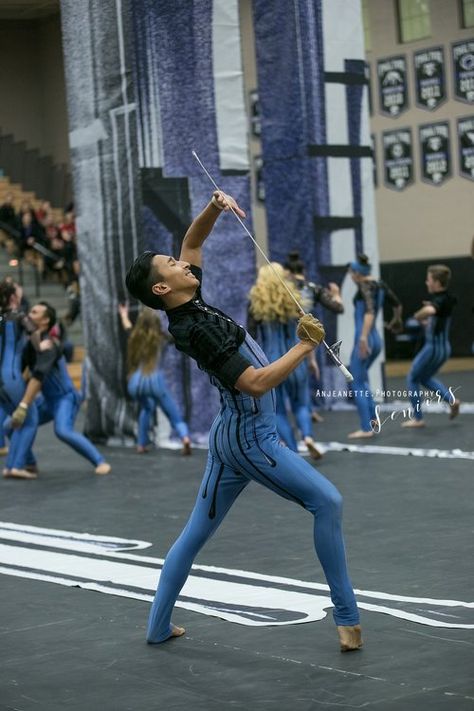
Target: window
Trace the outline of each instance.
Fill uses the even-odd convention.
[[[462,27],[467,28],[474,27],[474,0],[462,0],[461,4],[462,16]]]
[[[400,41],[404,43],[429,37],[431,33],[430,11],[429,0],[398,0],[398,9],[399,25]]]
[[[365,52],[371,51],[371,39],[370,28],[369,5],[369,0],[362,0],[362,16],[364,36]]]

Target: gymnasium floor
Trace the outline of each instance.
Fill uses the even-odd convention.
[[[375,442],[382,450],[353,452],[330,446],[319,468],[344,494],[347,552],[353,581],[361,607],[365,646],[359,653],[340,654],[323,574],[313,552],[311,516],[253,483],[246,489],[213,539],[204,547],[173,620],[186,627],[186,636],[159,646],[146,646],[144,638],[149,606],[162,558],[187,520],[205,463],[206,451],[196,450],[191,458],[183,459],[177,451],[163,450],[139,457],[132,449],[110,448],[107,453],[114,473],[104,478],[94,477],[88,464],[56,440],[49,426],[40,431],[37,446],[41,470],[37,482],[2,480],[0,504],[0,710],[79,711],[269,709],[300,711],[315,709],[445,710],[465,711],[474,709],[474,617],[472,520],[474,441],[474,414],[465,413],[451,423],[446,414],[429,414],[425,431],[402,431],[399,422],[388,422]],[[320,442],[345,445],[347,433],[357,425],[355,411],[328,412],[316,431]],[[474,402],[473,373],[457,373],[450,376],[464,401]]]

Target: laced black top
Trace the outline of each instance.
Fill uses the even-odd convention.
[[[193,298],[189,301],[177,307],[166,310],[169,322],[168,330],[174,339],[176,348],[188,355],[196,361],[200,369],[217,378],[225,388],[232,389],[240,376],[246,369],[252,365],[246,358],[239,353],[239,348],[245,339],[246,334],[245,329],[220,310],[207,304],[203,299],[201,294],[202,270],[195,265],[191,265],[190,270],[199,279],[200,284]]]

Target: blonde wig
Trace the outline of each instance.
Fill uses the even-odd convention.
[[[250,312],[257,321],[278,321],[284,323],[293,318],[298,318],[300,314],[296,305],[290,295],[269,265],[265,265],[260,268],[257,280],[250,292]],[[285,275],[285,271],[279,263],[273,262],[272,267],[283,280],[298,302],[301,303],[301,294],[294,285]]]
[[[150,374],[157,366],[158,361],[164,337],[159,319],[152,309],[144,308],[140,313],[129,337],[127,352],[127,366],[128,376],[140,368],[144,375]]]

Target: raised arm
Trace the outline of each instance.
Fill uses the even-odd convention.
[[[428,317],[432,316],[436,314],[436,308],[429,302],[424,302],[424,305],[414,314],[414,318],[421,322],[428,318]]]
[[[211,232],[220,213],[230,211],[231,207],[241,218],[245,218],[245,212],[240,208],[232,197],[220,191],[215,191],[212,196],[211,200],[201,213],[193,220],[184,237],[181,249],[180,260],[194,265],[200,267],[202,263],[202,245]]]
[[[283,356],[268,365],[261,368],[257,368],[250,366],[244,371],[235,383],[235,388],[244,393],[258,398],[262,396],[267,392],[284,382],[294,369],[313,351],[314,345],[308,342],[300,342],[295,345]]]

